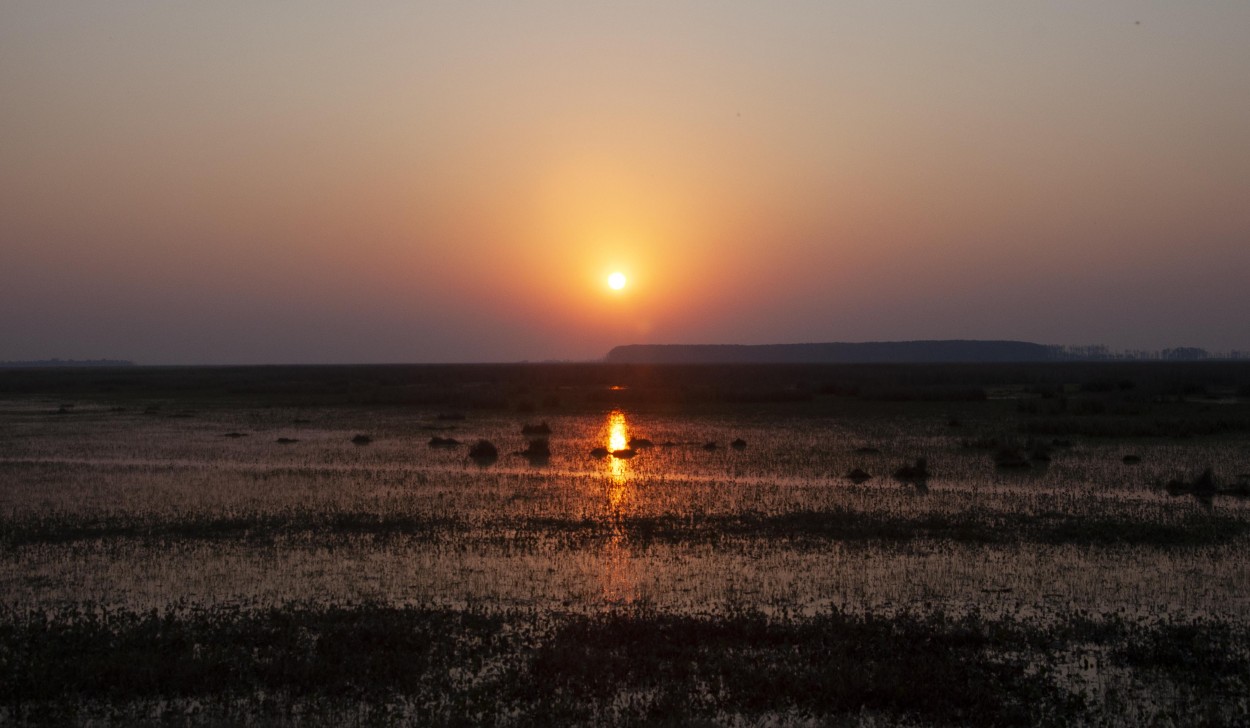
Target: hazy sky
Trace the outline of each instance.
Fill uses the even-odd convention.
[[[7,0],[0,5],[0,359],[114,357],[153,363],[488,361],[597,358],[618,343],[758,343],[996,337],[1148,349],[1181,345],[1250,350],[1250,1],[911,2],[478,2],[296,3]],[[617,269],[630,279],[620,293],[605,284]]]

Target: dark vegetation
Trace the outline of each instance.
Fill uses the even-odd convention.
[[[858,484],[869,480],[874,476],[860,468],[856,467],[847,473],[846,478],[851,481]]]
[[[908,482],[922,481],[928,479],[931,475],[927,465],[927,459],[923,458],[918,458],[913,464],[901,466],[895,470],[893,474],[896,479]]]
[[[107,717],[118,720],[149,718],[157,707],[167,721],[197,725],[245,720],[269,723],[462,725],[467,724],[708,724],[734,715],[750,720],[789,715],[825,722],[875,715],[888,721],[950,726],[1063,725],[1084,712],[1089,687],[1057,668],[1087,651],[1126,672],[1126,688],[1163,683],[1171,695],[1160,696],[1196,724],[1233,725],[1241,716],[1222,708],[1250,690],[1249,640],[1245,630],[1219,621],[1151,622],[1076,615],[1056,624],[1033,624],[1023,619],[948,615],[938,611],[876,616],[832,610],[807,618],[744,612],[711,617],[655,614],[643,606],[590,616],[363,605],[332,607],[292,604],[262,610],[177,608],[142,613],[75,607],[49,613],[0,612],[0,707],[5,724],[57,725]]]
[[[1238,482],[1230,484],[1223,484],[1219,482],[1211,468],[1206,468],[1195,478],[1191,481],[1180,479],[1174,479],[1168,482],[1165,487],[1168,493],[1174,495],[1192,495],[1202,498],[1208,498],[1218,495],[1238,497],[1250,497],[1250,480],[1243,475],[1239,477]]]
[[[439,515],[305,510],[225,516],[195,515],[155,518],[127,517],[19,516],[0,519],[0,544],[10,547],[108,539],[135,539],[151,541],[242,539],[260,546],[290,539],[329,540],[348,537],[397,538],[464,543],[473,540],[511,544],[551,537],[571,548],[623,535],[641,547],[653,542],[729,544],[763,539],[817,547],[829,542],[902,542],[937,540],[976,544],[1025,544],[1131,545],[1156,548],[1195,547],[1229,544],[1250,533],[1250,522],[1235,516],[1201,512],[1184,512],[1167,517],[1090,515],[1053,512],[1031,514],[970,510],[955,513],[908,516],[835,508],[774,514],[623,516],[613,520],[539,517],[471,523]],[[853,472],[846,477],[856,481],[860,476]]]
[[[497,459],[499,455],[498,449],[494,444],[489,441],[482,439],[473,444],[470,448],[468,454],[471,459],[482,462],[491,462]]]
[[[1063,351],[1056,347],[1016,341],[956,340],[923,340],[919,341],[753,345],[628,345],[614,347],[605,358],[610,363],[659,364],[744,364],[879,363],[1028,362],[1045,362],[1059,359]]]
[[[552,454],[549,441],[546,437],[529,439],[526,449],[516,453],[535,464],[544,464],[548,462]]]

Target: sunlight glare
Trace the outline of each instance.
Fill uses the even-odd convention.
[[[631,494],[630,475],[631,466],[629,459],[610,457],[608,462],[610,481],[608,492],[609,505],[614,518],[618,518],[626,507]],[[610,414],[607,425],[607,449],[611,452],[628,449],[630,444],[626,420],[623,412],[615,411]]]
[[[618,411],[610,414],[608,428],[608,441],[607,446],[609,451],[613,451],[625,449],[628,444],[628,436],[625,417],[623,413]]]
[[[608,278],[608,286],[615,290],[620,290],[625,287],[627,280],[624,274],[620,272],[613,272]]]

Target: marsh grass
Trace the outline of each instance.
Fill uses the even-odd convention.
[[[536,517],[474,522],[423,514],[297,510],[216,517],[192,513],[179,518],[148,519],[122,516],[95,518],[28,517],[0,522],[0,544],[13,548],[38,544],[58,544],[91,540],[132,539],[156,545],[171,541],[240,539],[257,545],[303,537],[328,543],[361,537],[468,543],[540,540],[556,537],[584,547],[619,536],[643,547],[653,542],[700,544],[740,540],[786,540],[793,546],[810,540],[816,549],[821,541],[903,542],[937,540],[971,544],[1022,544],[1126,545],[1159,548],[1216,546],[1240,542],[1250,531],[1250,521],[1216,514],[1190,513],[1164,521],[1147,521],[1124,515],[1075,515],[1053,512],[1030,514],[971,509],[953,513],[902,515],[835,508],[823,510],[801,510],[775,514],[687,515],[620,516],[613,519]]]
[[[1247,403],[1189,401],[1190,393],[1240,386],[1241,369],[1213,368],[1208,384],[1167,378],[1190,369],[981,368],[665,370],[470,367],[416,371],[232,371],[127,373],[108,399],[68,375],[25,374],[0,381],[0,480],[0,723],[201,725],[592,724],[1100,725],[1246,723],[1250,500],[1234,497],[1172,498],[1165,484],[1211,469],[1213,483],[1227,488],[1250,470]],[[618,419],[633,458],[593,457]],[[928,472],[922,488],[889,475],[919,460]],[[503,457],[474,462],[465,453],[479,440],[496,443]],[[992,455],[1008,447],[1028,467],[999,467]],[[40,395],[21,389],[45,378],[66,388]],[[857,469],[877,476],[856,484],[845,477]],[[523,432],[540,417],[551,433]]]
[[[666,615],[644,606],[589,615],[525,612],[499,614],[421,607],[394,608],[370,604],[328,607],[290,604],[260,609],[170,607],[164,611],[135,612],[78,608],[49,613],[0,612],[1,698],[7,720],[23,724],[54,724],[102,715],[142,717],[160,704],[172,720],[204,725],[243,716],[266,723],[272,719],[325,721],[346,715],[363,724],[391,724],[399,719],[418,724],[660,723],[673,725],[790,715],[812,720],[853,722],[866,716],[925,725],[1060,725],[1108,711],[1096,687],[1061,667],[1075,655],[1097,655],[1119,671],[1124,687],[1161,696],[1152,709],[1156,719],[1201,705],[1213,724],[1232,724],[1244,717],[1246,692],[1250,687],[1250,644],[1245,628],[1222,622],[1150,622],[1076,615],[1052,624],[928,611],[879,617],[831,610],[812,617],[766,616],[749,610],[715,617]]]

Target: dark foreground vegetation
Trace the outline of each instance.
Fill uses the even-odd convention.
[[[149,613],[72,609],[46,614],[0,613],[0,694],[3,722],[46,726],[103,717],[139,724],[206,725],[235,721],[268,724],[460,725],[637,724],[701,725],[730,719],[834,722],[872,717],[908,724],[966,726],[1061,725],[1086,717],[1092,700],[1117,710],[1122,705],[1100,693],[1116,691],[1125,704],[1149,689],[1162,714],[1189,725],[1232,725],[1244,720],[1250,685],[1250,641],[1244,629],[1221,623],[1146,622],[1076,615],[1055,625],[928,612],[877,617],[835,611],[804,618],[746,612],[713,616],[669,616],[643,606],[595,615],[504,613],[364,605],[337,607],[288,605],[262,610],[173,608]],[[1113,685],[1089,683],[1081,674],[1093,661],[1119,676]]]

